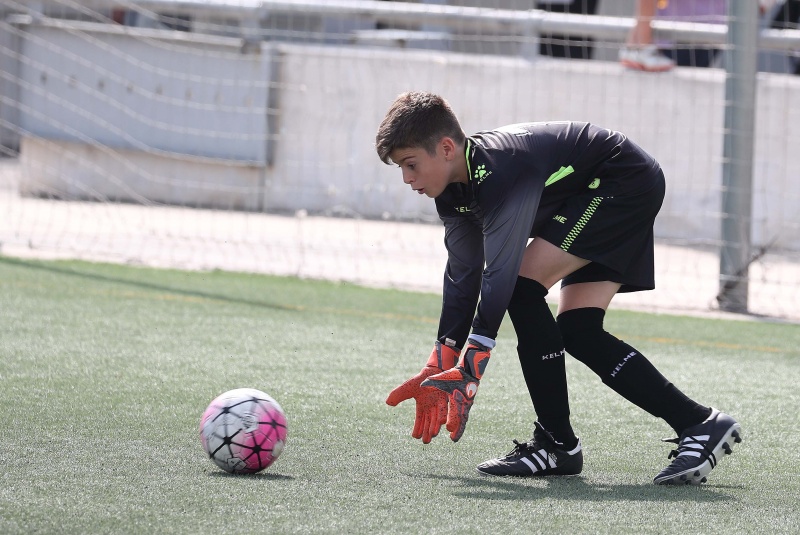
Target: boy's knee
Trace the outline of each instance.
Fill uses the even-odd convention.
[[[529,358],[533,355],[557,353],[563,351],[563,343],[553,315],[545,299],[548,292],[544,286],[535,280],[518,277],[514,292],[507,311],[517,333],[519,358]]]
[[[578,308],[559,314],[557,318],[557,323],[563,339],[566,351],[579,360],[584,361],[587,355],[597,349],[597,344],[604,336],[603,323],[605,312],[602,308]]]
[[[524,324],[528,321],[535,321],[540,318],[543,313],[552,316],[545,300],[548,291],[542,284],[535,280],[522,277],[518,277],[512,296],[507,309],[510,318],[519,332],[518,324]]]

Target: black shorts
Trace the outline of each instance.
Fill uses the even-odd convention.
[[[598,187],[567,199],[558,209],[554,218],[543,225],[537,236],[578,257],[592,262],[562,280],[562,287],[572,284],[586,282],[610,281],[622,284],[619,292],[630,292],[655,289],[653,223],[664,199],[665,183],[663,172],[657,165],[643,174],[638,170],[635,180],[628,182],[633,177],[601,176]],[[625,184],[635,184],[635,188],[628,188]]]

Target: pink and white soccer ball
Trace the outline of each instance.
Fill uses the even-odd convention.
[[[203,448],[215,464],[227,472],[237,474],[250,474],[258,472],[270,466],[283,451],[287,435],[287,419],[280,405],[270,396],[260,390],[249,388],[240,388],[223,393],[213,400],[203,414],[200,423],[200,435]]]

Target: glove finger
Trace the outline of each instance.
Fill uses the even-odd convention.
[[[432,417],[430,411],[425,411],[423,418],[422,441],[425,444],[429,444],[432,439],[432,429],[431,425]]]
[[[459,428],[460,424],[460,419],[459,408],[458,403],[454,400],[452,395],[449,400],[449,408],[445,425],[447,430],[453,432]]]
[[[423,410],[419,404],[417,404],[415,420],[414,425],[412,432],[412,437],[416,439],[420,439],[423,435],[424,414]]]
[[[446,424],[448,413],[448,398],[445,394],[445,396],[441,396],[439,401],[437,405],[438,415],[438,422],[439,426]]]
[[[432,438],[438,436],[442,424],[438,421],[438,416],[434,416],[432,419],[431,428],[431,436]]]
[[[453,442],[457,442],[463,434],[465,430],[468,419],[468,411],[463,413],[459,419],[458,424],[451,432],[450,437]]]
[[[401,402],[409,399],[413,396],[414,386],[409,384],[415,380],[412,378],[392,390],[389,394],[386,400],[386,403],[391,406],[396,406]]]
[[[439,434],[441,426],[444,422],[441,416],[441,409],[442,405],[438,402],[436,405],[432,406],[429,413],[430,418],[430,422],[431,438],[435,437]],[[446,407],[446,403],[444,406]]]
[[[446,395],[437,392],[437,393],[427,395],[417,398],[417,406],[422,408],[424,415],[423,431],[424,435],[423,440],[424,443],[429,443],[431,439],[438,434],[441,426],[440,419],[440,407],[443,400],[446,405]]]
[[[457,442],[461,437],[465,430],[473,400],[465,398],[460,391],[455,391],[452,397],[451,404],[451,410],[448,416],[448,424],[447,429],[451,432],[450,437],[453,442]],[[450,418],[450,414],[455,414],[456,417]]]

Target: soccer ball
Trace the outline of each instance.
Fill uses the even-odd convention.
[[[213,400],[203,414],[200,423],[200,437],[203,448],[215,464],[226,472],[237,474],[250,474],[258,472],[270,466],[279,456],[283,450],[287,434],[287,422],[285,414],[280,406],[272,397],[261,391],[250,388],[240,388],[223,393]]]

